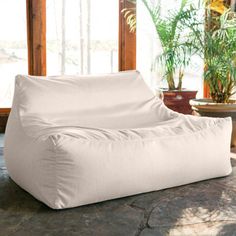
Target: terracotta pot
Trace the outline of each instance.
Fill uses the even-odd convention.
[[[164,95],[164,102],[167,107],[171,109],[180,113],[187,114],[192,114],[192,109],[189,103],[190,99],[192,99],[196,98],[197,91],[184,90],[178,91],[180,90],[162,90],[162,91]]]
[[[191,106],[194,111],[195,115],[205,116],[210,117],[231,117],[233,122],[233,128],[231,140],[231,147],[236,147],[236,101],[230,101],[232,102],[227,104],[223,103],[215,103],[210,99],[193,99],[189,101]]]

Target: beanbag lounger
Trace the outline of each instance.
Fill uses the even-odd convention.
[[[13,104],[6,130],[4,154],[9,175],[17,184],[50,207],[54,209],[69,208],[102,201],[186,184],[207,179],[228,175],[231,171],[230,156],[231,118],[210,118],[179,114],[168,109],[159,98],[154,95],[145,84],[139,72],[135,71],[123,72],[99,76],[73,76],[43,77],[18,75],[16,79],[15,92]]]

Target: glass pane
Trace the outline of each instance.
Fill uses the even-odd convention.
[[[0,108],[11,107],[14,90],[14,81],[15,75],[20,74],[27,74],[28,69],[27,66],[27,42],[26,19],[26,0],[8,0],[6,1],[1,1],[0,10],[0,27],[1,31],[0,36]]]
[[[150,16],[142,1],[137,1],[137,69],[141,71],[148,85],[153,89],[157,87],[167,87],[167,83],[163,80],[162,81],[163,75],[160,68],[158,71],[152,72],[151,69],[153,63],[156,57],[162,53],[162,49],[160,41],[158,37],[152,21]],[[198,90],[198,97],[202,97],[203,86],[203,82],[202,78],[204,65],[202,59],[197,56],[192,57],[190,65],[185,69],[185,73],[183,83],[183,88]],[[165,0],[153,0],[160,3],[161,11],[161,15],[166,16],[169,10],[174,9],[178,9],[182,0],[169,0],[167,5]],[[195,1],[197,5],[200,0],[192,0]]]
[[[102,73],[113,72],[118,70],[118,15],[119,11],[118,0],[72,0],[68,1],[64,0],[47,0],[47,75],[64,74],[79,74]]]

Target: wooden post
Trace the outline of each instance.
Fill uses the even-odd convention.
[[[46,0],[26,0],[27,24],[27,34],[28,56],[28,73],[31,75],[46,75]]]
[[[135,33],[131,33],[124,17],[124,15],[121,11],[125,8],[132,8],[136,9],[136,4],[132,3],[127,0],[119,0],[119,51],[119,69],[120,71],[137,69],[136,68],[136,35]]]

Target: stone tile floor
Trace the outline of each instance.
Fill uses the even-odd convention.
[[[43,235],[68,236],[72,235],[79,236],[158,236],[166,235],[183,236],[202,235],[206,236],[219,235],[236,236],[236,159],[232,159],[233,172],[229,177],[215,179],[170,189],[114,200],[66,210],[52,210],[43,204],[36,200],[30,195],[19,187],[9,178],[2,155],[3,143],[4,135],[0,135],[0,236],[6,236],[10,235],[19,236],[45,236]]]

